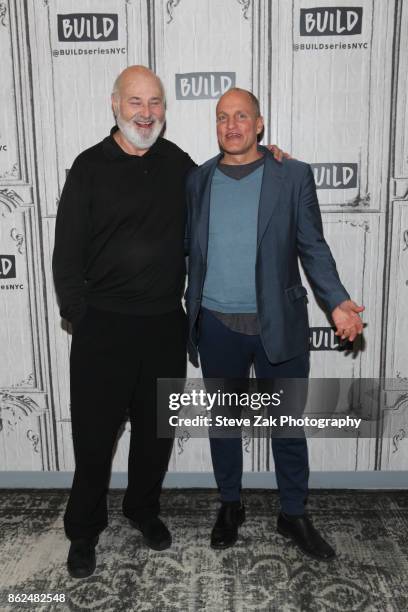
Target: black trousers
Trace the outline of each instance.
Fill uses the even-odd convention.
[[[108,522],[107,497],[113,452],[119,431],[129,415],[131,430],[128,466],[128,485],[123,501],[123,512],[126,517],[136,520],[158,515],[160,510],[159,499],[172,448],[173,439],[157,438],[156,395],[157,378],[184,378],[186,370],[186,339],[187,331],[186,316],[181,306],[179,310],[159,316],[138,316],[108,312],[89,307],[86,315],[73,335],[70,360],[71,415],[75,465],[75,473],[71,492],[64,517],[64,524],[67,537],[73,539],[96,536],[106,527]]]

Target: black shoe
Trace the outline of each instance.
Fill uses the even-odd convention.
[[[98,537],[89,539],[88,538],[72,540],[69,551],[67,561],[67,566],[70,576],[74,578],[86,578],[93,574],[96,566],[95,547],[98,542]]]
[[[334,559],[336,555],[334,550],[321,536],[312,524],[310,519],[305,515],[300,517],[292,518],[282,513],[278,515],[277,528],[278,533],[291,540],[306,554],[318,560],[327,561]]]
[[[135,521],[130,519],[131,526],[141,531],[145,544],[152,549],[158,551],[164,550],[170,547],[172,542],[171,534],[163,522],[157,517],[150,518],[140,521]]]
[[[242,525],[245,520],[245,508],[243,504],[239,502],[223,502],[219,511],[216,521],[211,533],[211,547],[215,549],[225,549],[232,546],[236,543],[238,536],[238,527]]]

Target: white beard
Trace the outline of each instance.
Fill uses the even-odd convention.
[[[141,128],[138,128],[134,121],[134,119],[138,116],[136,115],[129,121],[124,120],[119,112],[116,117],[117,125],[125,137],[132,145],[141,150],[148,149],[155,143],[161,132],[164,125],[164,121],[159,121],[156,117],[151,117],[148,121],[153,121],[153,125],[149,130]]]

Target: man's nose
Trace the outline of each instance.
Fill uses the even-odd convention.
[[[147,104],[143,104],[140,108],[140,115],[144,118],[148,118],[150,115],[149,105]]]
[[[227,119],[227,129],[229,130],[234,128],[236,124],[235,117],[232,116]]]

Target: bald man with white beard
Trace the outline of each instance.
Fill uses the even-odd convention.
[[[171,546],[171,535],[159,516],[159,498],[173,443],[172,439],[156,438],[156,382],[158,378],[184,378],[186,370],[186,316],[181,304],[185,278],[184,243],[185,221],[185,176],[195,164],[186,152],[160,136],[165,120],[164,86],[155,74],[143,66],[131,66],[123,71],[115,81],[112,94],[112,107],[117,124],[103,141],[81,153],[74,161],[62,193],[57,214],[53,269],[61,316],[70,322],[73,330],[70,363],[71,415],[75,463],[75,474],[64,518],[65,532],[71,543],[67,563],[70,576],[83,579],[93,573],[96,565],[95,550],[99,535],[108,524],[107,495],[113,451],[119,430],[128,416],[131,423],[127,489],[123,501],[123,513],[142,534],[146,545],[155,550],[163,550]],[[282,154],[276,147],[275,154],[279,160]]]
[[[103,141],[80,154],[74,161],[62,193],[57,216],[53,265],[55,284],[60,303],[61,316],[71,322],[73,331],[70,364],[71,412],[76,470],[64,520],[66,535],[71,541],[67,568],[73,577],[82,578],[91,575],[95,568],[95,548],[99,534],[108,524],[107,493],[113,450],[119,431],[128,414],[131,424],[128,478],[128,485],[123,501],[123,511],[133,526],[141,531],[147,545],[156,550],[163,550],[171,545],[170,532],[159,518],[159,497],[172,446],[172,439],[158,439],[156,435],[156,381],[158,377],[183,378],[186,366],[186,318],[181,303],[185,274],[183,238],[185,221],[184,177],[195,162],[174,144],[160,137],[165,118],[164,90],[160,80],[148,69],[136,66],[125,69],[114,83],[112,105],[117,124]]]

